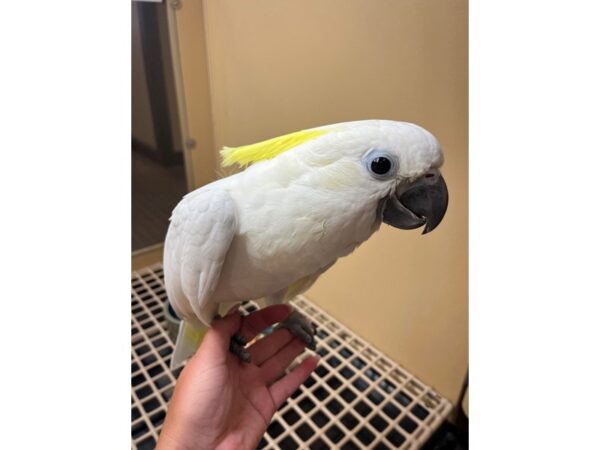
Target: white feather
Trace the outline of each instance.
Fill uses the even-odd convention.
[[[313,281],[340,257],[347,255],[379,228],[381,222],[377,214],[378,201],[390,194],[397,184],[421,175],[430,169],[439,167],[444,162],[439,144],[429,132],[415,125],[400,122],[371,120],[327,126],[333,131],[302,144],[272,159],[256,163],[240,173],[217,181],[188,194],[174,210],[165,244],[165,281],[169,298],[178,313],[189,320],[210,324],[220,302],[235,302],[269,296],[280,298],[287,287],[306,277]],[[363,154],[373,148],[385,149],[398,155],[400,168],[397,178],[385,181],[375,179],[368,174],[362,162]]]

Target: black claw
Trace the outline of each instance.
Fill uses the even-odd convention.
[[[232,338],[235,342],[241,346],[243,346],[247,345],[248,342],[242,335],[238,334],[234,334]]]
[[[251,357],[248,351],[236,340],[234,335],[230,341],[229,351],[232,353],[245,363],[251,363]]]

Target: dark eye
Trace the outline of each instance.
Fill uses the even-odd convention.
[[[372,172],[379,175],[383,175],[387,174],[390,170],[392,166],[391,162],[388,158],[381,156],[374,158],[371,162],[371,168]]]
[[[399,168],[397,156],[385,150],[377,149],[370,149],[363,157],[363,163],[365,167],[374,178],[384,180],[390,179],[395,177]]]

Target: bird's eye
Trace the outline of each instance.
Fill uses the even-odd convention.
[[[372,172],[379,175],[383,175],[387,174],[390,170],[392,165],[389,159],[382,156],[374,158],[371,162],[371,168]]]
[[[398,168],[398,165],[396,156],[385,151],[373,149],[367,152],[363,158],[364,163],[367,169],[375,178],[382,179],[388,179],[395,176]]]

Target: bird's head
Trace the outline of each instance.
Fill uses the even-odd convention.
[[[439,169],[443,163],[443,156],[440,144],[430,132],[414,124],[387,120],[365,120],[336,124],[305,130],[244,147],[226,148],[222,151],[224,165],[238,164],[242,166],[259,162],[272,166],[281,177],[306,177],[324,189],[351,190],[357,195],[374,201],[379,219],[395,228],[412,229],[423,227],[423,234],[430,232],[437,227],[444,217],[448,203],[448,190]]]
[[[383,120],[367,120],[329,126],[321,129],[331,131],[320,138],[321,142],[319,147],[334,149],[340,156],[334,165],[340,167],[354,165],[353,176],[355,180],[361,179],[360,185],[367,195],[378,199],[377,213],[383,222],[400,229],[412,229],[423,227],[423,235],[437,227],[444,217],[448,203],[448,193],[445,181],[439,170],[443,163],[443,154],[440,144],[432,134],[423,128],[412,123]]]

